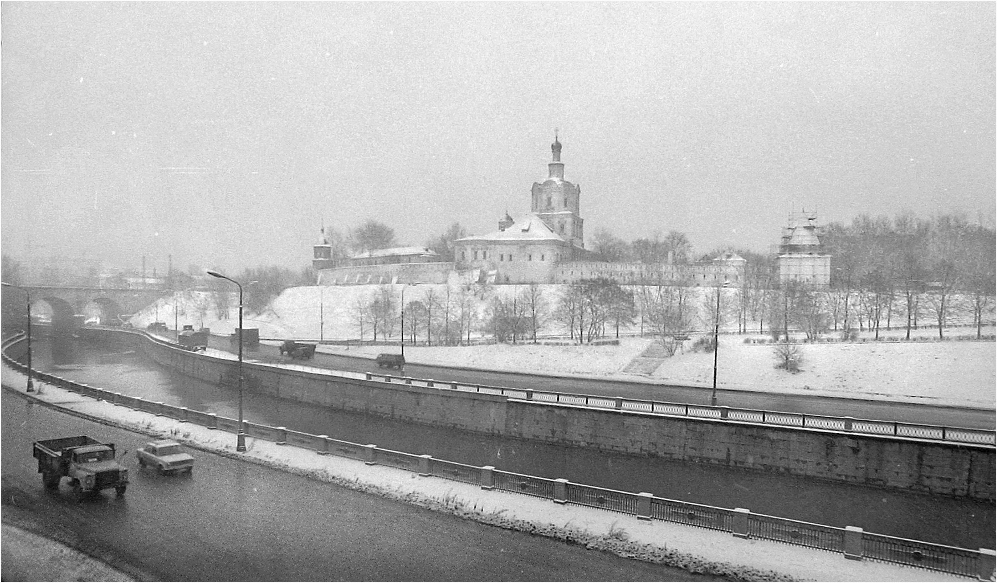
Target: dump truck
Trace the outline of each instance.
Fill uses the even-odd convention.
[[[78,495],[114,488],[118,496],[124,495],[128,481],[127,469],[120,465],[115,459],[115,444],[106,444],[86,436],[77,436],[37,441],[33,443],[33,455],[38,461],[38,472],[42,474],[43,482],[46,488],[57,489],[63,477],[68,477],[72,486]]]
[[[209,329],[203,328],[199,331],[195,331],[192,325],[184,325],[183,329],[178,335],[178,342],[184,349],[192,351],[204,351],[208,345]]]

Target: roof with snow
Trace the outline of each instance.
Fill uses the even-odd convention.
[[[509,241],[513,240],[528,241],[553,241],[564,242],[565,240],[552,231],[543,220],[534,214],[528,214],[507,228],[484,235],[466,237],[458,241]]]
[[[423,247],[397,247],[393,248],[381,249],[367,251],[354,255],[352,259],[359,259],[375,257],[400,256],[438,256],[438,253],[430,249]]]

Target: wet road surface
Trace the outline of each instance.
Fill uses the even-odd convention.
[[[148,437],[63,414],[2,391],[3,510],[5,515],[15,507],[32,515],[47,528],[73,537],[158,580],[260,581],[373,580],[503,581],[508,580],[711,580],[676,569],[637,562],[527,534],[511,532],[213,454],[193,450],[197,463],[192,476],[164,476],[138,467],[134,452]],[[65,482],[56,493],[44,490],[31,449],[33,440],[82,434],[116,444],[132,481],[121,499],[108,492],[79,501]]]

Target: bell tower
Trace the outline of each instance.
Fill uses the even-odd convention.
[[[542,219],[553,232],[577,248],[584,249],[583,220],[580,216],[580,187],[564,179],[564,164],[561,160],[562,145],[559,141],[557,132],[555,129],[555,140],[551,146],[552,160],[548,165],[548,177],[543,183],[534,183],[531,192],[531,211]]]

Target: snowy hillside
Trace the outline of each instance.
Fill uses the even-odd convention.
[[[993,341],[872,342],[867,333],[865,342],[805,345],[801,372],[794,375],[774,368],[772,346],[749,343],[745,339],[763,339],[760,335],[723,334],[719,347],[718,383],[722,388],[810,394],[994,408],[997,383],[997,355]],[[409,362],[639,380],[708,386],[712,383],[713,354],[685,351],[660,361],[650,374],[627,374],[623,370],[651,344],[650,338],[622,338],[619,346],[548,346],[527,344],[442,347],[406,346],[406,356]],[[319,322],[324,322],[324,340],[357,339],[358,333],[352,317],[357,302],[368,300],[377,290],[377,286],[293,287],[276,299],[266,313],[245,316],[245,328],[259,328],[262,338],[319,339]],[[215,334],[230,334],[237,326],[237,299],[233,293],[228,318],[218,318],[210,292],[187,292],[165,299],[135,315],[131,324],[143,328],[157,318],[173,328],[175,299],[178,325],[208,326]],[[326,345],[319,350],[370,356],[396,347],[341,347]],[[422,300],[430,287],[444,295],[446,286],[407,286],[405,301]],[[946,332],[949,337],[974,336],[975,329],[950,327]],[[914,334],[929,341],[937,336],[937,330],[923,327]],[[516,286],[495,286],[491,292],[512,297]],[[902,330],[880,333],[887,337],[902,337]],[[553,299],[557,293],[549,285],[544,293]],[[995,334],[992,325],[983,330],[985,334]],[[480,301],[479,312],[484,315],[485,303]],[[398,342],[397,332],[391,341]]]

